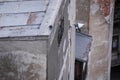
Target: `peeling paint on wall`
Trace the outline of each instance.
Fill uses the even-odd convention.
[[[110,13],[110,0],[98,0],[98,2],[100,6],[102,13],[105,17],[109,15]]]
[[[89,27],[89,31],[90,35],[94,38],[93,39],[90,55],[89,54],[88,70],[87,80],[109,80],[110,75],[109,74],[110,71],[109,70],[110,65],[108,64],[110,64],[109,59],[110,61],[110,57],[109,54],[110,56],[109,50],[110,52],[110,40],[109,42],[110,34],[110,27],[108,22],[110,18],[109,16],[111,16],[110,11],[110,0],[90,0],[90,10]]]

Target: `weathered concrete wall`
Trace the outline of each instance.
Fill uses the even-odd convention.
[[[51,34],[49,43],[48,41],[43,39],[42,40],[38,40],[38,39],[32,37],[23,37],[26,39],[21,39],[21,37],[17,39],[18,38],[12,38],[0,39],[0,80],[73,80],[74,78],[74,49],[71,53],[71,49],[74,47],[71,47],[71,29],[70,25],[73,26],[75,18],[75,11],[71,10],[75,8],[75,0],[71,0],[71,4],[69,0],[60,0],[64,2],[63,3],[60,8],[60,10],[56,19],[55,23],[53,27],[54,29]],[[64,19],[64,28],[63,36],[61,40],[61,44],[59,46],[58,41],[59,28],[61,25],[61,20]],[[75,33],[75,28],[73,28],[74,33],[73,36]],[[49,48],[49,54],[47,54],[48,50],[48,46]],[[72,41],[73,46],[74,45],[74,41]],[[72,12],[69,14],[67,13]],[[34,39],[31,40],[31,38],[32,38]],[[30,38],[30,40],[28,39]],[[48,45],[49,44],[49,47]]]
[[[70,23],[72,24],[74,20],[75,16],[74,18],[73,14],[69,14],[72,16],[69,16],[68,12],[71,11],[70,7],[72,6],[68,4],[70,4],[69,1],[70,0],[63,0],[63,2],[60,8],[59,12],[55,21],[54,27],[52,33],[50,37],[51,37],[50,40],[51,38],[50,43],[50,47],[48,55],[48,80],[74,80],[74,55],[73,55],[74,53],[71,54],[71,49],[70,51],[71,46],[71,42],[70,44],[71,38],[71,30]],[[59,32],[61,24],[61,20],[64,20],[64,25],[62,25],[63,29],[62,28],[63,32],[62,38],[59,46],[58,42],[59,40],[58,36],[60,35]]]
[[[63,4],[62,4],[58,15],[56,19],[56,21],[54,25],[54,30],[52,32],[51,37],[54,37],[53,41],[49,41],[52,42],[53,42],[51,46],[50,51],[48,55],[48,67],[49,65],[48,70],[48,80],[54,80],[52,79],[63,80],[74,80],[74,72],[75,56],[75,29],[74,25],[75,23],[75,19],[76,13],[75,15],[76,9],[75,10],[76,6],[76,0],[63,0]],[[60,22],[63,17],[64,19],[64,32],[61,42],[60,46],[58,46],[58,33],[59,29],[58,31],[60,24]],[[51,67],[49,66],[54,65]],[[53,74],[50,73],[52,72]]]
[[[70,58],[69,56],[70,60],[69,58],[70,66],[70,74],[69,72],[70,76],[69,74],[69,80],[74,80],[74,74],[75,60],[75,27],[74,27],[76,16],[76,0],[70,0],[70,3],[68,9],[69,17],[71,29],[70,27],[69,32],[70,36],[69,34],[70,38],[70,42],[71,40],[70,45],[70,56],[69,54]]]
[[[89,34],[88,33],[89,29],[88,25],[89,27],[89,5],[90,1],[88,0],[76,0],[76,23],[82,23],[85,25],[83,26],[85,27],[81,28],[81,32]]]
[[[89,27],[89,33],[93,38],[93,39],[90,55],[89,54],[88,70],[87,80],[110,80],[110,67],[111,55],[110,50],[111,52],[111,41],[110,41],[112,30],[112,25],[111,27],[109,23],[110,21],[111,14],[110,11],[110,0],[90,0],[90,10]]]
[[[47,40],[38,40],[34,41],[32,40],[28,40],[24,41],[26,40],[20,41],[18,38],[18,41],[12,40],[11,41],[9,40],[0,41],[0,80],[46,80],[46,71],[47,63],[46,65],[47,61],[46,59],[47,51]]]

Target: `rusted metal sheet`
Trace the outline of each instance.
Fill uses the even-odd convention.
[[[11,1],[18,1],[16,0],[0,0],[0,2]]]
[[[92,39],[92,37],[84,34],[78,33],[76,33],[76,50],[75,48],[76,52],[76,55],[75,56],[77,60],[85,62],[83,61],[87,61],[88,55],[88,54],[90,50]]]
[[[0,2],[6,2],[17,1],[41,1],[39,0],[0,0]]]
[[[16,0],[0,0],[0,2],[11,1],[18,1]]]
[[[11,27],[1,28],[0,31],[0,37],[3,37],[1,38],[6,37],[10,37],[23,36],[35,36],[39,34],[39,25],[34,25],[30,26],[23,26],[25,27],[21,26]]]
[[[48,4],[45,0],[41,0],[39,1],[27,1],[13,2],[1,2],[0,5],[0,13],[3,13],[1,14],[6,13],[17,13],[30,12],[35,12],[42,11],[46,11],[47,5]]]
[[[0,0],[0,37],[9,37],[26,36],[36,36],[41,35],[43,36],[50,35],[51,31],[49,27],[51,24],[51,26],[54,25],[54,22],[57,16],[58,10],[61,4],[62,0],[34,0],[36,1],[30,0]],[[30,29],[22,28],[26,26],[30,26],[34,25],[32,26],[36,25],[40,25],[35,29],[34,29],[28,28]],[[23,29],[16,30],[17,27]],[[12,31],[8,28],[11,27],[12,27]],[[37,32],[34,32],[35,31]]]
[[[0,14],[0,27],[9,26],[23,25],[29,25],[27,24],[31,25],[36,24],[40,24],[42,21],[44,17],[45,13],[41,12],[39,13],[31,13],[17,14]]]

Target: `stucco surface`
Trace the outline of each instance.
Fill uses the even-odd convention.
[[[47,62],[46,58],[47,52],[47,46],[46,41],[0,41],[0,80],[46,80],[46,72]]]
[[[89,33],[93,38],[92,46],[91,49],[89,57],[88,68],[88,73],[87,80],[109,80],[109,71],[110,73],[109,69],[110,65],[110,55],[109,50],[110,52],[110,46],[109,48],[110,44],[110,26],[106,19],[105,18],[106,16],[110,16],[109,6],[110,8],[109,0],[90,0],[90,11],[89,28]],[[105,7],[106,6],[108,7]]]

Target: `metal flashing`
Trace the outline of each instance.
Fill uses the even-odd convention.
[[[76,41],[75,46],[76,44],[75,48],[76,47],[75,49],[76,53],[75,58],[80,61],[85,62],[88,60],[88,55],[90,50],[92,39],[92,37],[88,35],[80,33],[76,33]]]

